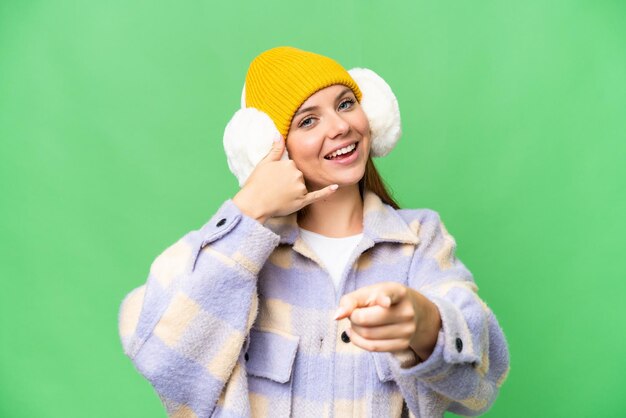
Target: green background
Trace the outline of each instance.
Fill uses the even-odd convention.
[[[331,56],[348,68],[362,66],[376,70],[394,88],[402,110],[404,135],[397,148],[378,165],[403,207],[431,207],[439,212],[459,244],[458,255],[474,273],[482,296],[497,314],[511,349],[511,373],[488,417],[626,417],[626,331],[626,284],[623,260],[626,229],[626,4],[622,0],[586,1],[407,1],[395,2],[318,0],[314,2],[104,1],[0,1],[0,344],[0,417],[165,417],[156,394],[123,354],[117,333],[117,311],[124,294],[145,281],[152,259],[186,232],[200,227],[238,187],[228,170],[222,146],[223,128],[237,108],[248,62],[264,49],[287,44]]]

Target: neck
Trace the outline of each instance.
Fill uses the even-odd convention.
[[[300,212],[298,218],[298,223],[301,228],[330,237],[344,237],[358,234],[363,232],[363,202],[359,190],[358,184],[350,186],[341,187],[327,198],[317,201],[309,205]]]

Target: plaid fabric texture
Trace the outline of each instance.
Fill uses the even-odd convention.
[[[455,256],[456,244],[435,212],[430,210],[396,210],[382,203],[376,194],[366,192],[364,203],[364,232],[341,279],[339,293],[321,262],[299,236],[295,215],[271,219],[263,225],[244,215],[229,199],[201,229],[188,233],[154,260],[146,284],[130,292],[122,303],[119,316],[119,330],[124,350],[141,374],[154,386],[170,417],[373,417],[401,417],[405,402],[411,417],[441,417],[446,409],[462,415],[477,415],[489,409],[509,371],[509,356],[506,340],[493,313],[479,297],[471,274]],[[341,295],[381,281],[395,281],[418,290],[438,306],[443,324],[434,352],[425,362],[417,363],[411,351],[401,353],[369,352],[341,339],[342,332],[349,327],[349,320],[334,321],[332,317]]]

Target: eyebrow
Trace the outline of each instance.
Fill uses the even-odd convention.
[[[294,118],[298,115],[305,112],[316,109],[319,107],[317,106],[313,106],[305,108],[299,110],[294,114]],[[337,100],[351,90],[349,87],[346,87],[336,96],[335,101]]]

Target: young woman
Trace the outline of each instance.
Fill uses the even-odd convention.
[[[441,417],[446,410],[466,415],[478,415],[490,407],[507,375],[509,358],[506,341],[493,313],[477,295],[472,275],[455,256],[455,242],[433,210],[401,210],[388,194],[370,158],[384,155],[392,149],[400,134],[397,100],[386,83],[369,69],[346,70],[329,58],[286,46],[263,52],[249,66],[241,107],[225,130],[225,145],[230,167],[243,186],[201,229],[188,233],[154,260],[147,283],[131,292],[121,305],[120,332],[126,354],[157,391],[171,417]]]

